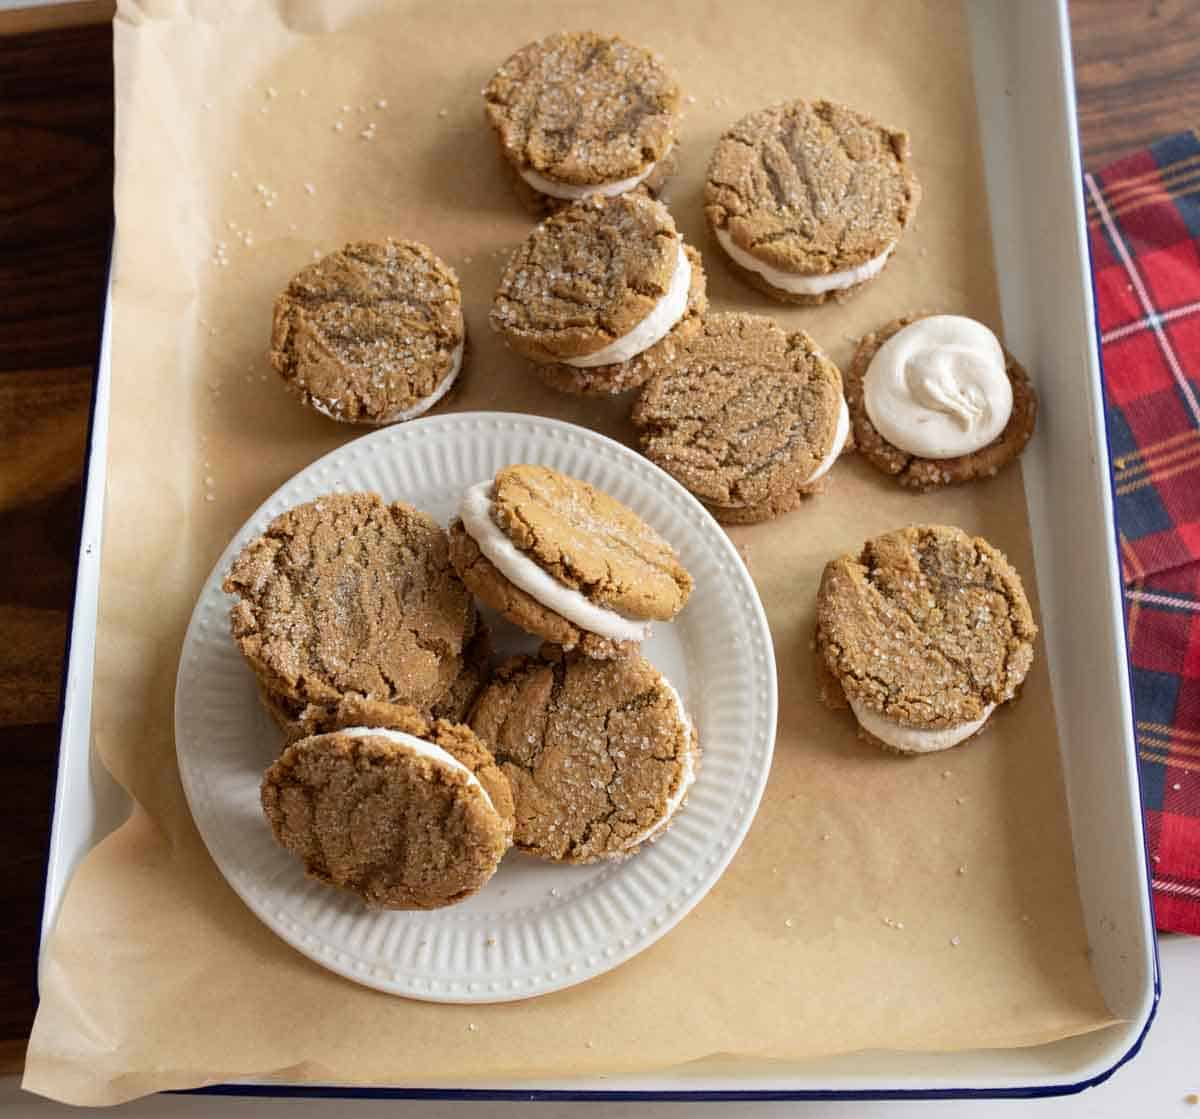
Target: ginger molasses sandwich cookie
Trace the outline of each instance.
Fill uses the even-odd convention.
[[[681,101],[680,89],[658,56],[619,37],[587,32],[559,32],[521,48],[501,65],[483,91],[486,112],[523,204],[537,215],[592,195],[611,197],[635,190],[656,194],[674,170],[674,153]]]
[[[898,753],[927,753],[951,748],[980,731],[996,708],[1014,697],[1032,662],[1037,628],[1020,578],[1003,554],[986,541],[951,526],[927,525],[898,529],[866,542],[858,555],[845,555],[826,565],[818,591],[816,645],[822,664],[820,693],[829,706],[849,705],[864,737]]]
[[[991,476],[1018,456],[1033,434],[1038,400],[1025,369],[1006,351],[989,327],[957,314],[900,317],[861,339],[846,376],[846,395],[858,448],[872,465],[908,487],[928,488]]]
[[[261,803],[276,840],[302,860],[309,877],[356,893],[369,907],[385,909],[432,909],[456,903],[478,891],[490,879],[511,842],[514,821],[511,788],[491,753],[468,727],[440,721],[430,724],[411,710],[389,727],[355,726],[304,739],[290,745],[263,776]]]
[[[454,271],[427,247],[412,241],[389,240],[382,242],[353,242],[302,269],[275,302],[270,361],[287,386],[307,405],[336,421],[380,425],[408,420],[424,414],[449,392],[463,368],[465,329],[458,278]]]
[[[335,707],[348,693],[429,711],[445,699],[463,673],[465,652],[478,627],[474,603],[450,563],[447,535],[429,516],[401,502],[387,504],[374,493],[334,493],[289,510],[274,519],[263,534],[246,545],[227,574],[222,588],[238,598],[231,610],[231,633],[272,703],[297,715],[308,707]]]
[[[824,487],[827,474],[848,443],[849,421],[839,370],[805,332],[787,333],[769,318],[742,312],[706,316],[701,331],[687,342],[676,361],[644,384],[632,413],[644,454],[696,495],[720,522],[752,524],[795,509],[805,497]]]
[[[451,562],[472,594],[520,627],[566,649],[578,648],[588,656],[605,658],[623,655],[647,637],[653,621],[669,621],[683,608],[692,590],[692,580],[667,542],[629,508],[589,484],[541,465],[512,465],[467,490],[449,531]]]
[[[544,382],[563,391],[592,395],[620,393],[634,388],[674,359],[681,344],[698,331],[707,302],[705,278],[699,254],[684,243],[668,210],[660,203],[642,196],[628,195],[610,199],[596,197],[569,207],[537,226],[511,256],[494,299],[489,321],[511,349],[531,361]]]
[[[514,843],[519,850],[551,860],[580,863],[627,855],[664,832],[682,805],[699,769],[699,748],[696,732],[675,689],[640,655],[602,662],[546,647],[540,656],[518,656],[502,665],[479,697],[469,724],[491,749],[513,789],[516,819]]]
[[[880,274],[916,212],[921,192],[911,166],[908,134],[881,125],[865,114],[832,102],[799,100],[750,113],[723,134],[712,156],[704,191],[705,211],[710,229],[738,273],[761,292],[785,302],[811,305],[848,297]]]

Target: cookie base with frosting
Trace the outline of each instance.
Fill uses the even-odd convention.
[[[844,375],[845,392],[856,446],[865,459],[878,470],[894,477],[903,486],[927,489],[993,476],[1017,457],[1028,443],[1035,427],[1038,404],[1036,394],[1024,368],[1005,350],[1005,370],[1012,388],[1013,402],[1011,417],[999,436],[986,446],[967,455],[944,459],[922,458],[901,449],[884,439],[869,418],[864,401],[864,379],[872,359],[885,342],[905,327],[927,316],[919,314],[898,318],[862,338]]]

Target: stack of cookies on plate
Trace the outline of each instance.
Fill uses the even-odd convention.
[[[373,907],[430,908],[460,901],[484,886],[510,846],[548,860],[579,863],[626,856],[667,829],[698,769],[699,741],[678,693],[638,651],[654,621],[669,621],[685,606],[693,582],[666,541],[627,507],[588,484],[543,466],[513,465],[466,491],[449,533],[413,507],[368,493],[333,493],[280,514],[234,561],[223,587],[237,598],[231,612],[232,634],[256,675],[263,703],[283,732],[285,749],[263,778],[262,804],[277,840],[300,857],[312,878],[351,890]],[[472,596],[544,643],[537,652],[510,658],[491,672],[489,637]]]

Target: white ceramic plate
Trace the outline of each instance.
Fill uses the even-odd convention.
[[[776,672],[769,628],[752,580],[726,535],[696,501],[665,473],[625,447],[598,434],[557,421],[524,415],[469,413],[414,421],[359,438],[306,468],[270,497],[232,541],[203,587],[187,631],[177,681],[175,714],[177,754],[184,788],[200,833],[223,875],[257,916],[301,953],[351,979],[398,995],[444,1002],[491,1002],[527,998],[581,982],[629,959],[669,931],[711,888],[736,851],[750,826],[769,772],[777,712]],[[695,592],[676,622],[658,625],[642,651],[675,684],[699,730],[703,765],[686,803],[665,835],[622,862],[560,867],[511,852],[482,892],[452,908],[420,913],[367,911],[355,897],[305,879],[299,861],[275,844],[259,807],[260,775],[278,752],[279,734],[259,703],[253,678],[228,633],[229,598],[219,586],[235,555],[280,512],[333,490],[376,490],[388,500],[405,499],[447,524],[465,487],[517,462],[542,463],[591,482],[631,507],[670,541],[695,579]],[[535,649],[539,641],[489,615],[501,653]]]

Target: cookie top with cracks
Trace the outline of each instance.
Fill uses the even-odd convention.
[[[864,114],[832,102],[799,100],[752,112],[727,130],[713,151],[704,192],[705,212],[711,229],[727,233],[736,246],[777,270],[804,275],[818,275],[847,269],[877,257],[896,243],[915,215],[921,191],[911,166],[908,133],[885,127]]]
[[[624,195],[609,199],[594,196],[561,211],[537,226],[512,254],[495,296],[490,316],[491,325],[515,351],[535,362],[550,363],[595,353],[632,331],[667,293],[679,262],[682,242],[669,211],[661,203],[641,195]]]
[[[334,493],[290,509],[273,520],[262,535],[246,545],[226,576],[222,589],[238,598],[231,611],[232,634],[265,688],[282,698],[322,705],[335,704],[347,693],[428,710],[444,696],[463,668],[463,647],[475,631],[474,604],[449,562],[447,534],[428,515],[400,502],[388,505],[375,493]]]
[[[606,661],[559,653],[546,646],[541,656],[517,656],[501,666],[478,700],[469,724],[494,752],[513,789],[516,817],[514,844],[526,852],[556,861],[581,862],[629,854],[649,831],[669,816],[671,795],[677,794],[697,753],[693,730],[682,720],[672,692],[652,665],[637,655]]]
[[[1011,699],[1030,668],[1037,629],[1021,580],[1004,555],[985,540],[951,526],[919,525],[896,530],[866,542],[858,555],[845,555],[828,563],[824,571],[817,597],[817,651],[848,697],[905,726],[929,729],[954,726],[981,718],[988,706]]]
[[[674,139],[681,99],[679,87],[658,56],[617,36],[585,32],[559,32],[519,49],[500,66],[484,90],[485,110],[506,158],[517,168],[533,170],[554,181],[576,186],[616,182],[637,176],[668,153]]]
[[[708,505],[743,509],[789,494],[806,482],[833,448],[842,401],[841,377],[837,368],[804,331],[787,334],[770,318],[744,313],[708,315],[696,336],[689,339],[672,365],[652,378],[643,388],[632,414],[645,454]]]
[[[668,621],[682,609],[692,589],[692,579],[669,544],[631,509],[590,484],[544,466],[523,464],[506,467],[496,474],[491,495],[493,520],[518,549],[562,584],[585,595],[592,602],[633,619]]]

